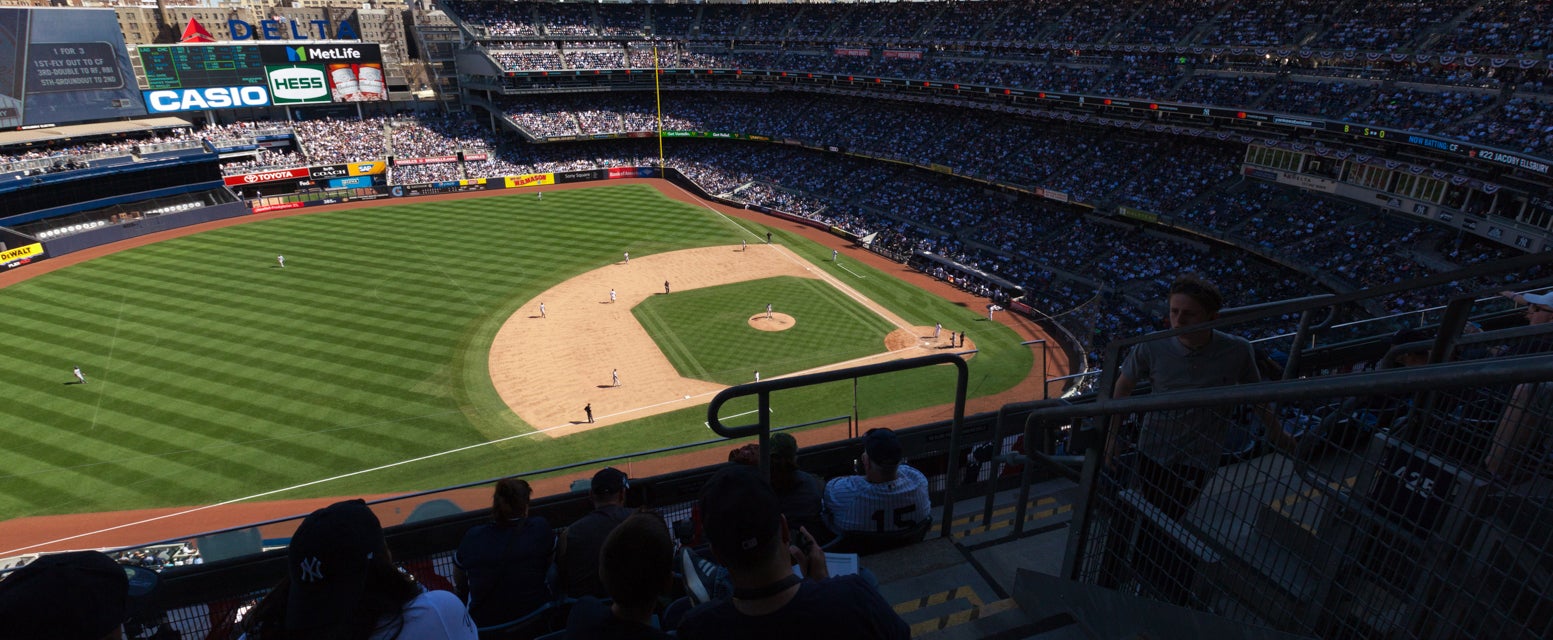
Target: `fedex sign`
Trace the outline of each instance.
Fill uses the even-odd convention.
[[[242,87],[213,87],[147,91],[143,92],[145,103],[151,113],[163,113],[181,111],[270,106],[270,94],[264,86],[244,86]]]

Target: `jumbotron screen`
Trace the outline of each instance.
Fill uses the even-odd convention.
[[[125,46],[113,9],[37,8],[0,8],[0,127],[54,124],[145,115],[129,58],[124,54]]]
[[[145,70],[144,102],[151,113],[163,113],[213,109],[377,101],[388,99],[378,44],[350,43],[309,44],[169,45],[142,46],[137,49]]]

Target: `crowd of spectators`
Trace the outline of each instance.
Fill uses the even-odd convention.
[[[1535,101],[1529,98],[1515,97],[1504,103],[1489,117],[1458,124],[1451,133],[1464,139],[1481,142],[1526,153],[1545,155],[1553,154],[1553,103]]]
[[[390,176],[390,184],[408,184],[449,181],[462,179],[463,163],[457,162],[414,165],[398,165],[392,168]]]
[[[259,147],[253,151],[250,157],[221,162],[222,173],[227,176],[251,173],[256,171],[304,166],[309,163],[302,156],[288,149],[276,149],[265,147]]]
[[[1469,15],[1451,28],[1433,48],[1455,52],[1472,52],[1481,54],[1518,52],[1545,53],[1553,49],[1553,6],[1538,2],[1528,3],[1517,0],[1488,0],[1474,7]]]
[[[292,126],[298,138],[299,145],[312,164],[333,164],[349,162],[355,160],[385,158],[388,152],[386,137],[389,120],[388,116],[376,116],[363,119],[337,119],[329,118],[293,122]]]
[[[1497,95],[1462,92],[1448,92],[1438,93],[1407,89],[1399,89],[1391,91],[1382,91],[1376,100],[1361,108],[1348,114],[1344,121],[1399,128],[1410,131],[1429,133],[1440,131],[1481,111],[1496,101]]]

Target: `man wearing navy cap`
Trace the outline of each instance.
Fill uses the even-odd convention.
[[[138,606],[147,600],[155,584],[154,574],[148,571],[120,565],[107,555],[96,551],[77,551],[44,556],[0,579],[0,638],[7,640],[98,640],[123,638],[122,626]],[[150,580],[140,579],[140,573],[150,574]]]
[[[629,484],[625,473],[607,466],[594,474],[588,493],[596,509],[568,527],[558,543],[556,562],[559,585],[568,597],[580,597],[590,595],[606,599],[608,595],[599,574],[599,554],[606,537],[632,513],[625,506],[625,491]]]
[[[834,478],[825,487],[824,505],[832,531],[883,532],[905,530],[930,517],[931,508],[926,477],[919,471],[903,463],[903,449],[895,433],[889,429],[877,428],[866,432],[864,439],[864,451],[859,461],[864,474]]]
[[[689,612],[678,628],[679,637],[688,640],[704,638],[740,638],[745,640],[819,638],[844,638],[848,640],[909,639],[911,630],[867,580],[857,574],[829,578],[823,551],[811,543],[805,552],[792,544],[807,532],[791,530],[780,512],[780,500],[755,468],[728,464],[706,483],[700,497],[705,534],[718,561],[726,565],[733,588],[732,597],[704,604]],[[795,562],[805,577],[801,578],[792,570]]]

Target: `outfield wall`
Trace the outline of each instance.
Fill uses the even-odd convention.
[[[94,229],[44,242],[47,254],[57,256],[117,242],[144,235],[249,214],[249,207],[241,201],[207,206],[181,212],[164,214]]]

